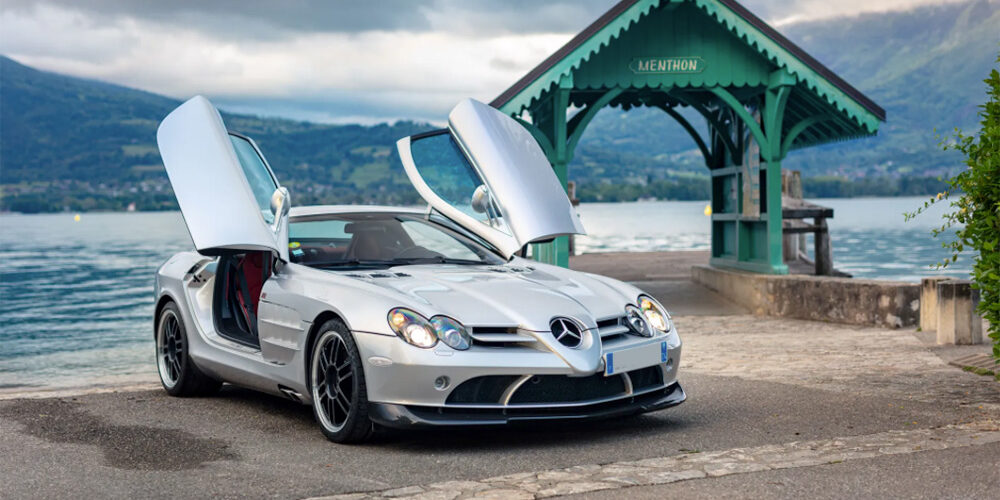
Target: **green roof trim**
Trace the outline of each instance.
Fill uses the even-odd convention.
[[[562,77],[568,76],[650,13],[664,4],[690,2],[707,16],[732,33],[743,43],[757,52],[773,65],[789,72],[797,83],[796,88],[807,90],[857,127],[856,132],[817,140],[810,140],[803,136],[791,149],[796,149],[807,144],[841,140],[875,134],[885,117],[885,111],[871,100],[733,0],[623,0],[612,8],[493,101],[491,105],[511,114],[519,114],[556,85]]]
[[[550,90],[563,76],[567,76],[574,70],[627,29],[660,4],[662,0],[624,0],[612,8],[524,77],[490,103],[494,107],[511,114],[517,114],[529,107],[546,91]],[[537,71],[543,73],[536,76]]]
[[[693,0],[697,5],[755,49],[774,64],[787,70],[795,76],[798,83],[803,84],[840,112],[844,113],[870,134],[874,134],[885,117],[883,110],[881,117],[866,109],[856,100],[818,73],[815,68],[806,64],[771,38],[767,36],[732,9],[715,0]]]

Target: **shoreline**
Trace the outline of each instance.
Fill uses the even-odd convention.
[[[0,388],[0,401],[20,399],[42,399],[70,397],[112,393],[138,392],[158,389],[162,387],[157,380],[139,382],[108,382],[102,383],[98,381],[90,384],[77,386],[46,387],[28,386]]]
[[[178,207],[168,209],[158,210],[94,210],[90,211],[84,210],[66,210],[39,212],[21,212],[0,210],[0,217],[9,216],[55,215],[64,214],[142,214],[179,212]],[[661,203],[709,203],[710,199],[638,199],[629,201],[581,201],[578,205],[619,205]],[[895,196],[891,195],[877,196],[871,195],[840,197],[806,197],[806,199],[815,201],[830,200],[856,200],[913,198],[922,199],[935,196],[936,192],[922,195],[907,194]],[[348,203],[337,205],[354,206],[363,206],[384,205],[380,203]],[[398,205],[405,208],[427,206],[423,204],[416,204],[414,205]]]

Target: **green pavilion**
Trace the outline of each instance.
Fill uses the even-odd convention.
[[[883,109],[734,0],[623,0],[492,101],[491,105],[517,118],[540,143],[559,178],[566,184],[568,164],[587,125],[604,106],[616,106],[626,110],[639,106],[657,107],[686,130],[703,156],[711,177],[711,265],[780,275],[788,272],[782,249],[781,162],[791,150],[837,141],[875,135],[886,114]],[[568,266],[568,238],[560,238],[552,243],[536,245],[532,252],[537,259]],[[679,110],[690,107],[703,119],[691,124]]]

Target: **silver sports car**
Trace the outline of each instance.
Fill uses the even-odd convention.
[[[556,419],[603,418],[645,412],[680,404],[686,397],[677,380],[681,343],[665,307],[636,287],[608,278],[548,265],[524,258],[527,244],[585,231],[538,144],[517,121],[478,101],[464,100],[450,112],[447,129],[403,138],[396,143],[407,176],[430,207],[423,209],[363,206],[315,206],[290,208],[289,193],[280,184],[252,139],[227,130],[217,110],[203,97],[194,97],[169,114],[157,130],[158,147],[196,251],[175,254],[156,273],[154,326],[158,371],[166,392],[176,396],[211,394],[225,381],[310,404],[323,433],[334,442],[356,442],[367,438],[376,425],[395,427],[501,424]]]

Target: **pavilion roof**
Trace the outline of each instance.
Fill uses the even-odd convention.
[[[798,119],[824,112],[836,118],[836,124],[815,125],[795,141],[793,148],[875,134],[887,115],[883,108],[734,0],[673,0],[673,3],[691,2],[704,14],[732,33],[777,68],[783,68],[795,78],[796,88],[808,90],[791,96],[786,112]],[[491,105],[510,114],[518,114],[546,95],[564,76],[568,76],[647,17],[653,10],[667,4],[672,0],[622,0],[492,101]],[[624,95],[612,103],[629,106],[628,98]],[[785,127],[793,126],[794,120],[785,120]],[[734,81],[730,85],[738,88],[742,82]],[[688,86],[698,84],[697,80],[689,80]],[[706,86],[719,83],[703,82]]]

